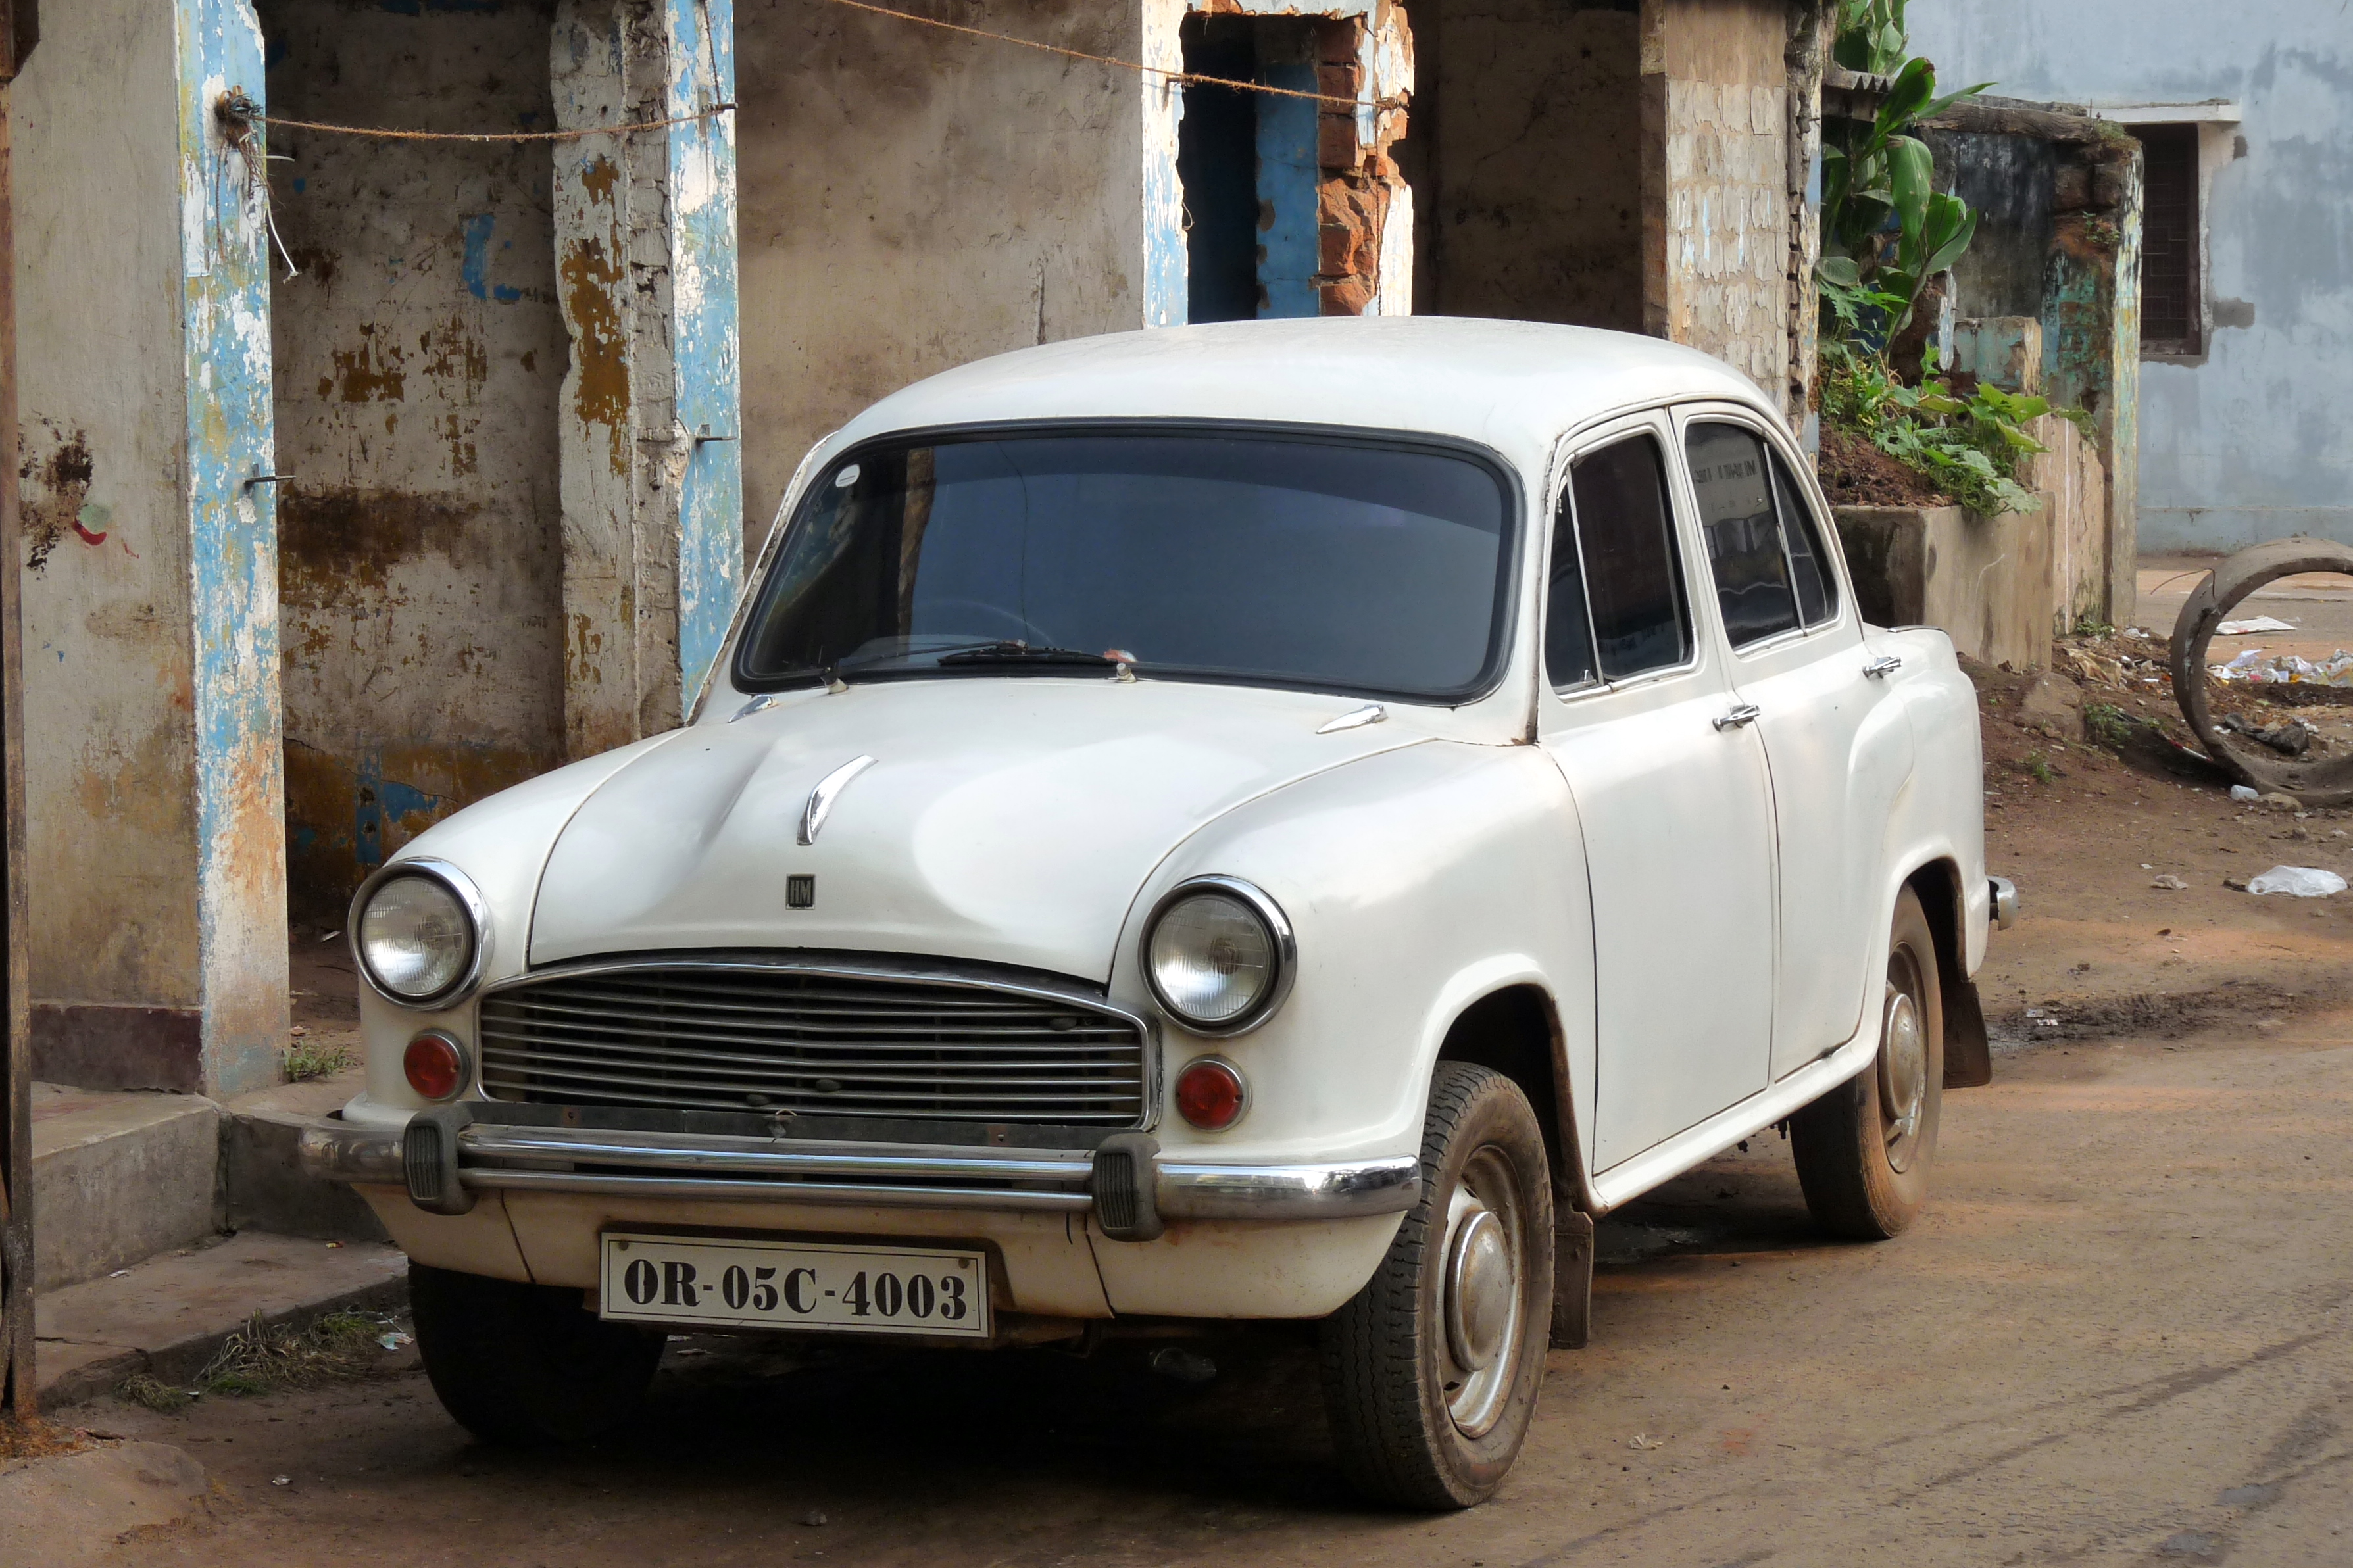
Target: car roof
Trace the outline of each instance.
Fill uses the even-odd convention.
[[[1536,470],[1562,433],[1611,411],[1678,398],[1723,398],[1774,412],[1751,381],[1721,361],[1693,349],[1641,335],[1556,324],[1431,316],[1293,319],[1154,329],[1060,342],[978,361],[915,384],[871,405],[839,434],[845,443],[894,431],[985,422],[1098,418],[1205,418],[1311,424],[1435,434],[1477,442]]]

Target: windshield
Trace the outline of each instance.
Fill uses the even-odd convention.
[[[736,663],[739,685],[759,690],[832,673],[845,679],[1092,673],[1115,660],[1146,676],[1241,681],[1444,700],[1475,694],[1497,661],[1511,535],[1511,494],[1503,476],[1482,459],[1442,448],[1255,431],[1125,428],[941,437],[858,447],[817,478],[769,574]]]

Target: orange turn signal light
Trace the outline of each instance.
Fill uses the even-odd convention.
[[[463,1047],[448,1034],[430,1029],[416,1036],[405,1049],[403,1062],[405,1075],[410,1087],[427,1100],[441,1101],[454,1097],[464,1085],[466,1061]]]
[[[1205,1131],[1222,1131],[1238,1123],[1247,1108],[1249,1096],[1245,1079],[1232,1064],[1219,1057],[1206,1056],[1195,1058],[1179,1072],[1174,1088],[1177,1110],[1188,1124]]]

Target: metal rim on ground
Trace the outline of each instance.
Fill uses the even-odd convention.
[[[2290,760],[2216,729],[2208,700],[2207,648],[2218,627],[2242,601],[2270,583],[2300,574],[2327,573],[2353,576],[2353,548],[2318,538],[2296,537],[2253,546],[2229,556],[2190,593],[2176,620],[2169,658],[2177,700],[2198,743],[2233,778],[2261,791],[2291,794],[2305,805],[2333,807],[2353,805],[2353,756]]]

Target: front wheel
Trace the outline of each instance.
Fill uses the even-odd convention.
[[[430,1384],[448,1413],[478,1438],[505,1446],[532,1447],[589,1441],[616,1429],[637,1410],[655,1373],[665,1342],[665,1335],[602,1321],[584,1309],[582,1292],[498,1279],[411,1264],[408,1279],[418,1350]]]
[[[1466,1063],[1441,1063],[1433,1078],[1422,1151],[1422,1189],[1376,1273],[1360,1292],[1324,1324],[1322,1360],[1326,1403],[1342,1468],[1356,1489],[1373,1500],[1419,1509],[1458,1510],[1482,1502],[1496,1489],[1516,1458],[1530,1425],[1544,1370],[1554,1275],[1552,1194],[1541,1129],[1524,1094],[1510,1079]]]
[[[1880,1047],[1871,1067],[1790,1118],[1792,1152],[1809,1209],[1819,1225],[1835,1236],[1860,1240],[1889,1239],[1907,1227],[1925,1203],[1937,1138],[1944,1070],[1941,996],[1934,936],[1916,895],[1907,887],[1896,901],[1883,996]]]

